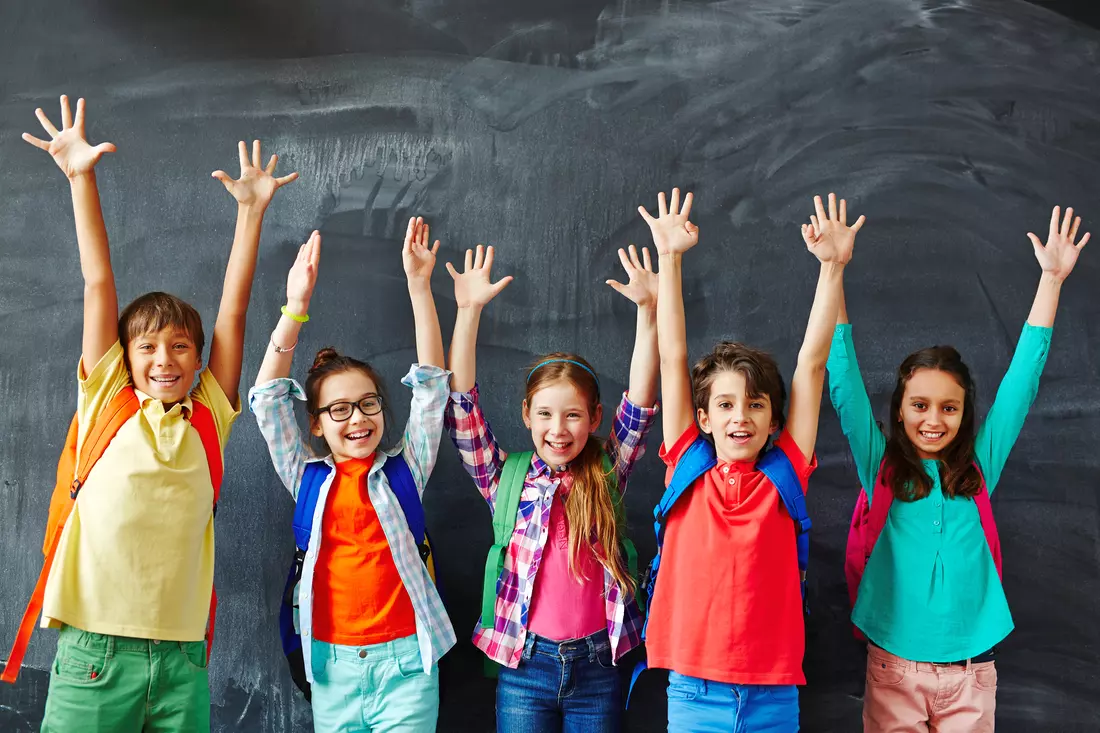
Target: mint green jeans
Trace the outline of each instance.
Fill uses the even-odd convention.
[[[312,640],[312,701],[314,728],[318,733],[435,733],[439,703],[439,679],[437,666],[433,666],[430,674],[425,674],[416,635],[385,643],[361,646],[343,646]]]
[[[208,733],[210,729],[210,701],[205,642],[176,642],[103,635],[65,626],[60,631],[56,656],[51,672],[42,733],[194,733]]]

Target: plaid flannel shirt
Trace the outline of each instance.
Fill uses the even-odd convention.
[[[381,467],[389,456],[401,453],[412,473],[418,492],[422,495],[437,458],[450,372],[437,367],[413,364],[402,383],[413,390],[410,416],[400,444],[388,453],[379,452],[367,476],[368,495],[376,511],[403,585],[410,596],[415,614],[418,642],[425,673],[456,643],[456,635],[436,588],[421,559],[403,512]],[[307,462],[321,461],[334,468],[331,456],[314,458],[303,440],[294,413],[294,400],[305,400],[304,391],[294,379],[281,378],[256,386],[249,391],[249,404],[267,444],[277,475],[296,500]],[[307,678],[312,682],[311,647],[312,579],[322,536],[321,523],[327,496],[334,475],[333,469],[321,487],[312,524],[312,533],[303,566],[302,578],[298,588],[299,622]]]
[[[527,473],[520,499],[516,524],[505,558],[496,601],[493,628],[483,628],[480,619],[473,635],[473,643],[493,660],[510,668],[518,667],[526,637],[531,598],[546,539],[552,501],[561,480],[553,477],[550,467],[535,453]],[[445,425],[460,454],[464,466],[493,512],[502,468],[508,455],[500,447],[479,406],[477,385],[469,393],[452,393],[445,414]],[[613,462],[620,492],[625,492],[628,477],[635,463],[644,453],[646,435],[658,410],[634,405],[624,393],[614,418],[612,431],[605,444],[605,450]],[[642,619],[636,600],[616,583],[604,568],[605,605],[608,630],[614,661],[640,643]]]

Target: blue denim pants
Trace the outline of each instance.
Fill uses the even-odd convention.
[[[670,672],[668,690],[668,733],[797,733],[799,726],[798,689],[793,685],[752,685],[715,682]]]
[[[584,638],[559,642],[528,634],[519,666],[515,669],[502,667],[499,671],[496,702],[497,733],[612,733],[619,730],[622,705],[621,683],[618,670],[612,663],[612,653],[607,632],[601,631]]]

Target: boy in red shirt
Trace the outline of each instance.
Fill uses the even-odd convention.
[[[769,354],[738,343],[721,342],[689,372],[680,257],[698,242],[698,229],[688,220],[693,196],[688,193],[681,209],[678,189],[673,189],[670,207],[660,193],[658,218],[639,208],[650,227],[660,259],[658,302],[658,338],[661,362],[664,443],[660,452],[668,467],[666,483],[685,452],[702,431],[713,442],[718,464],[697,479],[668,515],[660,577],[651,602],[647,636],[648,666],[669,669],[668,731],[798,731],[798,684],[803,684],[804,628],[794,525],[771,481],[758,469],[757,461],[771,442],[788,457],[804,490],[815,465],[814,452],[825,367],[839,305],[843,270],[864,217],[848,228],[845,203],[830,193],[828,216],[820,197],[815,197],[816,214],[802,230],[808,249],[822,262],[816,294],[791,387],[789,418],[784,420],[786,392],[775,361]]]

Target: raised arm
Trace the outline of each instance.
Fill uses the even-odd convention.
[[[321,250],[321,237],[318,231],[314,231],[307,242],[301,246],[287,277],[287,299],[280,318],[269,340],[261,366],[256,379],[256,385],[261,385],[276,379],[289,377],[292,363],[293,355],[302,325],[308,318],[310,303],[316,282]]]
[[[450,349],[449,364],[451,372],[451,391],[461,393],[469,392],[476,382],[476,342],[481,313],[484,307],[513,280],[512,276],[507,276],[495,283],[491,283],[491,269],[494,257],[494,250],[492,246],[485,248],[477,244],[476,253],[468,249],[465,254],[464,271],[460,274],[448,261],[445,265],[455,283],[455,296],[457,308],[455,327]]]
[[[659,365],[656,316],[658,277],[653,270],[649,250],[643,247],[641,261],[635,246],[631,243],[628,254],[622,247],[618,251],[619,258],[628,277],[628,282],[624,284],[612,279],[605,282],[637,305],[636,337],[631,362],[628,392],[631,402],[642,407],[651,407],[656,403]]]
[[[1051,334],[1062,283],[1073,270],[1080,252],[1091,236],[1087,233],[1075,244],[1081,218],[1074,217],[1072,208],[1066,209],[1064,221],[1060,215],[1060,207],[1053,208],[1047,243],[1045,247],[1033,233],[1028,233],[1042,272],[1030,314],[1022,332],[1010,364],[1000,384],[994,401],[975,438],[975,455],[982,468],[988,489],[991,493],[996,487],[1009,454],[1017,439],[1036,396],[1049,350]]]
[[[811,216],[811,224],[802,226],[802,234],[807,247],[821,263],[817,286],[806,332],[792,380],[787,429],[808,462],[812,460],[817,436],[823,383],[833,334],[837,320],[842,293],[844,267],[851,259],[856,234],[866,220],[862,215],[850,228],[847,224],[846,201],[842,199],[838,208],[835,194],[829,193],[827,215],[820,196],[814,196],[816,214]]]
[[[247,308],[250,297],[264,212],[278,188],[296,179],[298,174],[294,173],[278,178],[273,177],[279,156],[273,155],[265,168],[262,164],[260,140],[254,140],[251,161],[245,143],[240,140],[238,147],[241,171],[240,178],[235,180],[221,170],[213,172],[211,176],[222,182],[238,204],[236,227],[229,259],[226,269],[221,300],[212,338],[209,365],[211,372],[231,402],[235,404],[240,381]]]
[[[72,114],[67,96],[60,96],[62,130],[57,130],[40,107],[34,111],[51,140],[45,141],[24,132],[22,136],[25,141],[49,153],[69,180],[81,267],[84,283],[84,315],[82,349],[82,362],[84,370],[91,370],[118,339],[118,308],[117,293],[110,258],[108,238],[104,223],[94,168],[103,155],[117,150],[112,143],[103,143],[93,146],[88,143],[85,134],[85,102],[83,98],[78,99],[75,120]]]
[[[438,240],[429,248],[429,226],[419,217],[412,217],[409,222],[402,250],[402,259],[413,309],[417,350],[417,360],[420,365],[444,368],[444,353],[439,321],[430,282],[440,244]]]
[[[638,210],[649,226],[660,261],[658,280],[657,324],[661,380],[663,441],[670,445],[680,437],[695,420],[688,361],[681,263],[682,255],[698,242],[699,230],[689,219],[693,198],[692,193],[687,193],[681,208],[679,188],[673,188],[671,206],[667,206],[664,191],[658,194],[658,217],[651,216],[645,208],[640,206]]]
[[[1090,239],[1090,233],[1086,232],[1079,242],[1075,243],[1081,221],[1080,217],[1074,217],[1073,207],[1067,208],[1064,219],[1059,227],[1060,207],[1055,206],[1052,211],[1047,242],[1045,247],[1036,235],[1029,231],[1028,236],[1033,244],[1035,255],[1041,266],[1042,273],[1033,304],[1027,323],[1033,326],[1051,328],[1053,324],[1058,304],[1062,282],[1072,272],[1080,252]]]

